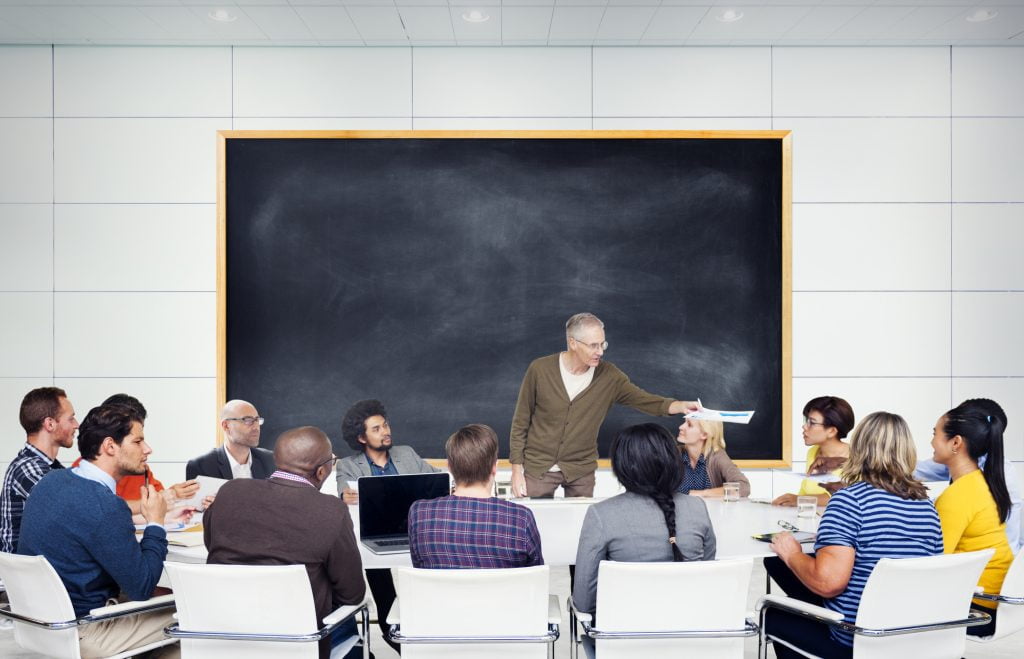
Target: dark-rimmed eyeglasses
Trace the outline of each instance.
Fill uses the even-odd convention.
[[[258,416],[245,416],[243,417],[239,417],[225,418],[224,421],[237,421],[242,423],[247,426],[251,426],[257,424],[261,426],[265,423],[265,418]]]
[[[331,457],[324,461],[320,463],[314,467],[314,471],[320,467],[329,463],[330,463],[332,470],[335,466],[340,457],[332,455]]]

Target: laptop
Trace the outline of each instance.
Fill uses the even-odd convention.
[[[408,512],[413,502],[422,499],[432,499],[450,494],[449,473],[436,473],[362,477],[358,479],[360,541],[375,554],[391,554],[409,551],[408,524]]]

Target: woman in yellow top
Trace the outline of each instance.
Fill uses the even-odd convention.
[[[827,458],[836,461],[843,461],[850,456],[850,445],[842,441],[855,425],[854,413],[849,403],[841,398],[833,396],[822,396],[810,400],[803,408],[804,422],[802,428],[802,435],[805,445],[810,447],[806,456],[806,464],[808,468],[819,458]],[[830,497],[829,492],[817,484],[815,480],[807,478],[802,481],[800,491],[796,494],[787,493],[775,498],[772,505],[796,506],[798,496],[812,495],[817,497],[819,506],[826,505]],[[839,481],[839,468],[832,472]]]
[[[988,399],[971,399],[962,403],[939,418],[933,430],[932,445],[935,461],[948,467],[952,483],[935,501],[942,528],[945,553],[967,552],[993,548],[995,553],[983,571],[979,583],[986,593],[998,594],[1014,557],[1005,534],[1005,524],[1011,505],[1004,474],[1003,435],[1006,415],[998,404]],[[990,636],[994,630],[996,612],[995,603],[975,599],[971,606],[992,615],[991,623],[966,629],[969,635]],[[978,459],[986,455],[984,472],[978,466]]]

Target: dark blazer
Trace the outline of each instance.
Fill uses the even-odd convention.
[[[229,480],[233,478],[225,448],[221,446],[213,449],[204,455],[189,460],[186,467],[186,480],[190,480],[200,475],[210,477],[220,478]],[[253,479],[266,479],[275,471],[276,467],[272,451],[257,447],[251,449],[252,473]]]

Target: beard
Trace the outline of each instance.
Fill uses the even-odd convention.
[[[116,466],[120,473],[127,475],[142,475],[146,473],[146,462],[129,462],[119,458]]]

